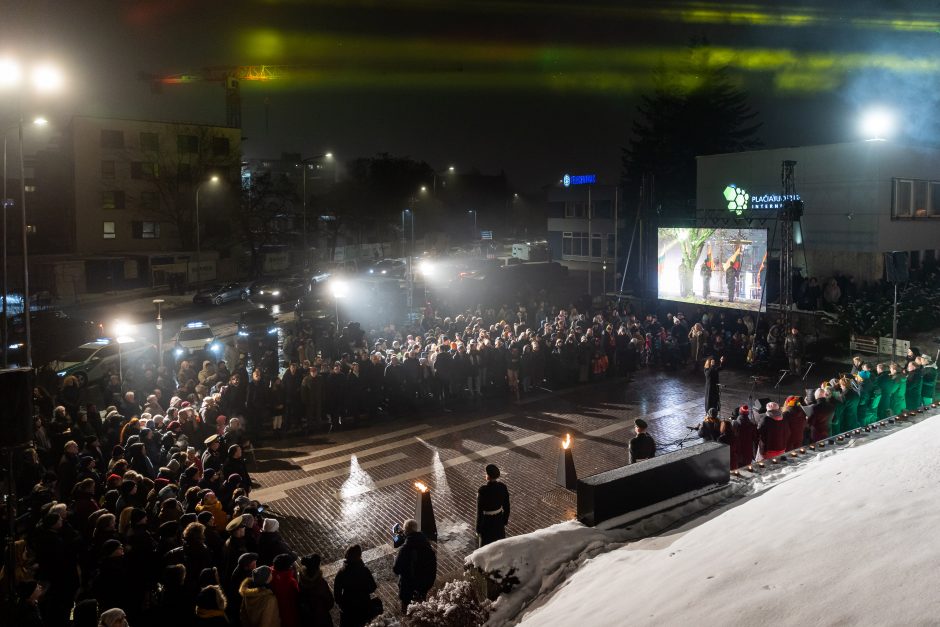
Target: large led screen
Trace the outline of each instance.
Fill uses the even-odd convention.
[[[765,287],[767,256],[767,231],[763,229],[667,228],[659,228],[658,233],[658,297],[662,299],[699,304],[757,310],[762,303],[762,291]]]

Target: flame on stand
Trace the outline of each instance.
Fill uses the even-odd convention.
[[[429,490],[428,486],[421,482],[415,482],[414,484],[415,486],[420,492],[425,493]]]
[[[562,443],[562,448],[565,449],[569,449],[571,445],[571,438],[570,434],[566,434],[565,438]]]

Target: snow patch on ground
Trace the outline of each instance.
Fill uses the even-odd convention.
[[[587,560],[522,618],[521,625],[539,627],[582,625],[735,625],[758,624],[807,625],[934,625],[940,615],[940,594],[936,594],[936,568],[940,561],[940,541],[935,537],[940,508],[937,490],[940,480],[940,418],[932,418],[857,448],[850,444],[835,454],[829,452],[805,464],[768,473],[753,485],[755,493],[681,529],[631,543]],[[567,523],[571,535],[548,536],[530,549],[522,540],[504,551],[521,551],[511,559],[535,574],[539,566],[558,563],[556,542],[578,539],[575,523]],[[502,565],[500,542],[477,558],[481,564]],[[527,583],[547,590],[553,578]],[[572,551],[562,551],[570,561]]]

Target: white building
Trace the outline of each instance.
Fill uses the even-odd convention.
[[[866,281],[883,277],[883,251],[910,251],[912,267],[935,262],[940,244],[940,150],[900,145],[889,141],[864,141],[848,143],[763,150],[697,157],[697,207],[700,217],[728,209],[723,193],[730,183],[746,190],[752,202],[765,195],[782,194],[782,161],[796,160],[794,181],[796,192],[804,202],[803,222],[796,228],[796,265],[804,266],[804,274],[824,278],[838,272]],[[747,209],[741,217],[748,218]]]

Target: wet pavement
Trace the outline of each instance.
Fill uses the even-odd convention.
[[[417,493],[415,480],[429,485],[438,529],[438,583],[461,575],[463,558],[476,547],[474,525],[476,488],[484,481],[484,464],[497,463],[511,494],[512,515],[506,532],[514,536],[576,517],[575,493],[554,484],[561,440],[571,433],[577,475],[584,477],[624,465],[635,419],[644,417],[662,455],[691,440],[688,426],[698,424],[704,413],[704,378],[702,373],[649,371],[637,372],[630,383],[615,378],[560,392],[540,392],[518,404],[499,405],[495,411],[467,409],[444,414],[430,413],[321,436],[272,442],[260,449],[254,475],[260,485],[251,496],[265,502],[279,519],[285,540],[300,554],[319,552],[329,580],[340,566],[345,547],[356,542],[362,546],[365,560],[375,576],[387,609],[397,608],[397,590],[391,568],[395,557],[390,530],[393,524],[414,516]],[[775,378],[754,380],[748,371],[722,371],[724,413],[752,398],[769,397],[778,401],[789,394],[803,394],[806,386],[801,380],[786,382],[774,391]],[[815,383],[838,372],[834,365],[809,374]]]

